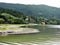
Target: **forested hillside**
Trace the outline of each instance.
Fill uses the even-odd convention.
[[[23,24],[28,23],[37,23],[41,24],[43,22],[47,24],[60,24],[60,8],[53,7],[45,5],[28,5],[20,4],[16,4],[4,3],[0,3],[0,23],[4,23],[15,24],[21,24],[25,23]]]
[[[6,23],[9,24],[22,24],[25,23],[23,24],[28,23],[32,22],[32,19],[35,23],[36,22],[31,16],[27,16],[21,12],[11,9],[7,9],[3,8],[0,7],[0,23],[3,24],[1,23],[6,24]],[[28,19],[28,20],[25,19],[29,18]],[[31,20],[31,21],[30,22],[30,20]]]
[[[20,4],[16,4],[4,3],[0,3],[0,7],[2,7],[12,9],[22,12],[27,15],[29,15],[37,17],[52,18],[53,18],[53,17],[57,19],[60,19],[60,8],[53,7],[46,5],[28,5]]]

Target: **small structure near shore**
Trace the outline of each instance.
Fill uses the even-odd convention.
[[[42,25],[45,26],[45,22],[41,22]]]

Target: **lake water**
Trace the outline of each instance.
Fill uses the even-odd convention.
[[[36,25],[30,25],[32,26],[27,26],[25,27],[24,25],[24,28],[31,28],[38,29],[40,32],[36,34],[29,34],[19,35],[15,35],[3,36],[4,37],[0,36],[0,43],[1,41],[0,45],[4,45],[2,44],[6,45],[4,44],[9,45],[7,44],[16,45],[60,45],[60,25],[48,25],[44,26]]]

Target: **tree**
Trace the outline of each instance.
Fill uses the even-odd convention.
[[[15,24],[22,24],[26,23],[23,19],[15,18],[14,21]]]
[[[0,22],[1,24],[5,22],[6,21],[2,18],[0,18]]]
[[[59,22],[55,19],[50,19],[48,22],[48,24],[57,24]]]

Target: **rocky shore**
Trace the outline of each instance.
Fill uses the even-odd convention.
[[[5,36],[3,35],[15,34],[26,34],[33,33],[37,33],[41,32],[37,29],[29,28],[18,28],[20,29],[10,30],[10,29],[2,31],[1,29],[0,31],[0,35]]]

